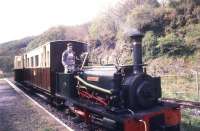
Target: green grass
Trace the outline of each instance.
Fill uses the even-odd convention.
[[[54,129],[50,128],[46,128],[41,131],[56,131]]]
[[[28,108],[34,107],[33,106],[32,104],[31,101],[27,101],[23,104]]]
[[[182,111],[182,118],[181,131],[200,131],[200,114],[198,115],[197,115],[194,113],[198,110],[194,111],[196,110],[185,109],[183,110]]]
[[[163,97],[172,98],[180,99],[184,100],[195,101],[200,101],[198,97],[197,86],[196,82],[196,78],[195,75],[188,75],[186,76],[166,76],[161,78],[162,94]],[[200,76],[199,77],[200,79]]]
[[[162,93],[163,97],[180,99],[185,100],[196,101],[200,101],[198,98],[197,88],[195,75],[189,75],[187,76],[170,76],[162,77],[161,79]],[[188,109],[183,109],[182,112],[182,116],[181,131],[200,131],[200,110]],[[200,87],[200,82],[199,85]],[[200,79],[200,76],[199,77]]]

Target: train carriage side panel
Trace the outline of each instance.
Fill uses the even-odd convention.
[[[24,72],[23,67],[23,56],[15,56],[14,61],[14,80],[18,82],[22,82],[24,78],[24,75],[23,70]]]
[[[25,74],[24,72],[25,78],[25,82],[31,85],[47,92],[48,93],[50,93],[50,74],[49,76],[50,68],[49,59],[50,47],[49,43],[47,43],[30,51],[26,53],[25,60]]]

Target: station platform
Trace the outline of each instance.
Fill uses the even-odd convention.
[[[68,129],[64,126],[47,112],[41,108],[31,100],[23,94],[15,90],[12,86],[8,81],[4,79],[0,79],[0,131],[70,131],[70,129]]]

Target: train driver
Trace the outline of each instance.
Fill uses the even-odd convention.
[[[75,53],[73,52],[71,43],[69,43],[66,50],[62,53],[62,64],[64,67],[64,73],[66,73],[73,72],[75,69]]]

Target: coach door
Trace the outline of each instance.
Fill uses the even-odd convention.
[[[47,90],[47,76],[48,78],[47,74],[46,61],[46,46],[47,45],[43,46],[41,61],[42,66],[41,70],[42,74],[41,72],[42,76],[42,87]]]

